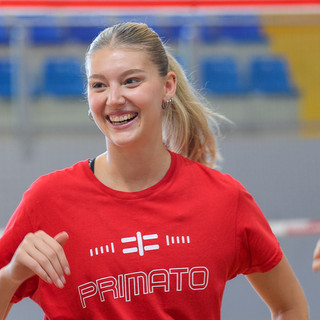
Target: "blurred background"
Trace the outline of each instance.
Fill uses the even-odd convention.
[[[223,160],[218,162],[219,170],[229,173],[241,182],[254,197],[272,226],[305,291],[310,307],[311,319],[319,319],[320,275],[311,271],[313,249],[320,234],[319,222],[320,213],[320,1],[164,1],[155,5],[155,1],[64,1],[63,8],[60,1],[2,1],[0,3],[0,229],[4,227],[17,206],[24,192],[36,178],[51,171],[69,166],[78,161],[96,156],[105,150],[104,138],[87,116],[88,108],[85,95],[84,57],[88,46],[97,34],[106,27],[122,21],[145,22],[157,32],[183,66],[189,78],[208,100],[213,110],[229,118],[233,123],[222,122],[219,144]],[[269,311],[244,278],[240,276],[227,284],[222,310],[222,320],[243,319],[270,319]],[[8,319],[42,319],[43,315],[38,306],[26,299],[12,310]]]

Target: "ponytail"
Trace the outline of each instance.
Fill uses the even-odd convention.
[[[213,166],[218,155],[216,139],[214,129],[217,125],[215,119],[218,115],[209,110],[202,101],[203,99],[190,84],[181,66],[171,54],[167,52],[169,63],[169,70],[175,73],[177,77],[177,87],[176,94],[170,107],[165,110],[163,114],[163,140],[168,149],[172,151],[180,154],[190,159],[211,167]]]

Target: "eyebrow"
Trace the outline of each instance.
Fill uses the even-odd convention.
[[[130,69],[125,71],[121,74],[119,75],[122,77],[128,76],[128,75],[136,73],[145,73],[147,72],[141,69],[136,68],[134,69]],[[93,74],[88,77],[89,79],[93,79],[92,78],[105,80],[106,79],[104,75],[100,74]]]

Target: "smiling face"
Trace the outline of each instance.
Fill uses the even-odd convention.
[[[167,100],[174,95],[175,85],[174,74],[170,73],[165,77],[161,77],[156,67],[150,60],[147,54],[140,50],[112,48],[106,47],[93,52],[88,60],[87,66],[88,88],[88,102],[94,119],[97,125],[107,138],[108,148],[117,147],[125,147],[152,146],[156,144],[162,144],[162,110],[161,106],[162,102]]]

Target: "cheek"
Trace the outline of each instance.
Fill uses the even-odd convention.
[[[90,91],[87,96],[89,108],[93,111],[91,112],[97,113],[101,111],[102,107],[103,106],[104,106],[102,97],[98,97],[100,96],[94,94],[90,94]]]
[[[91,94],[88,88],[87,95],[87,100],[90,107],[91,107],[91,106],[93,102],[93,97],[92,92]]]
[[[136,97],[136,101],[138,102],[139,101],[141,105],[142,105],[149,108],[147,109],[154,109],[152,110],[159,109],[161,112],[161,106],[163,94],[160,86],[145,86],[139,93]]]

